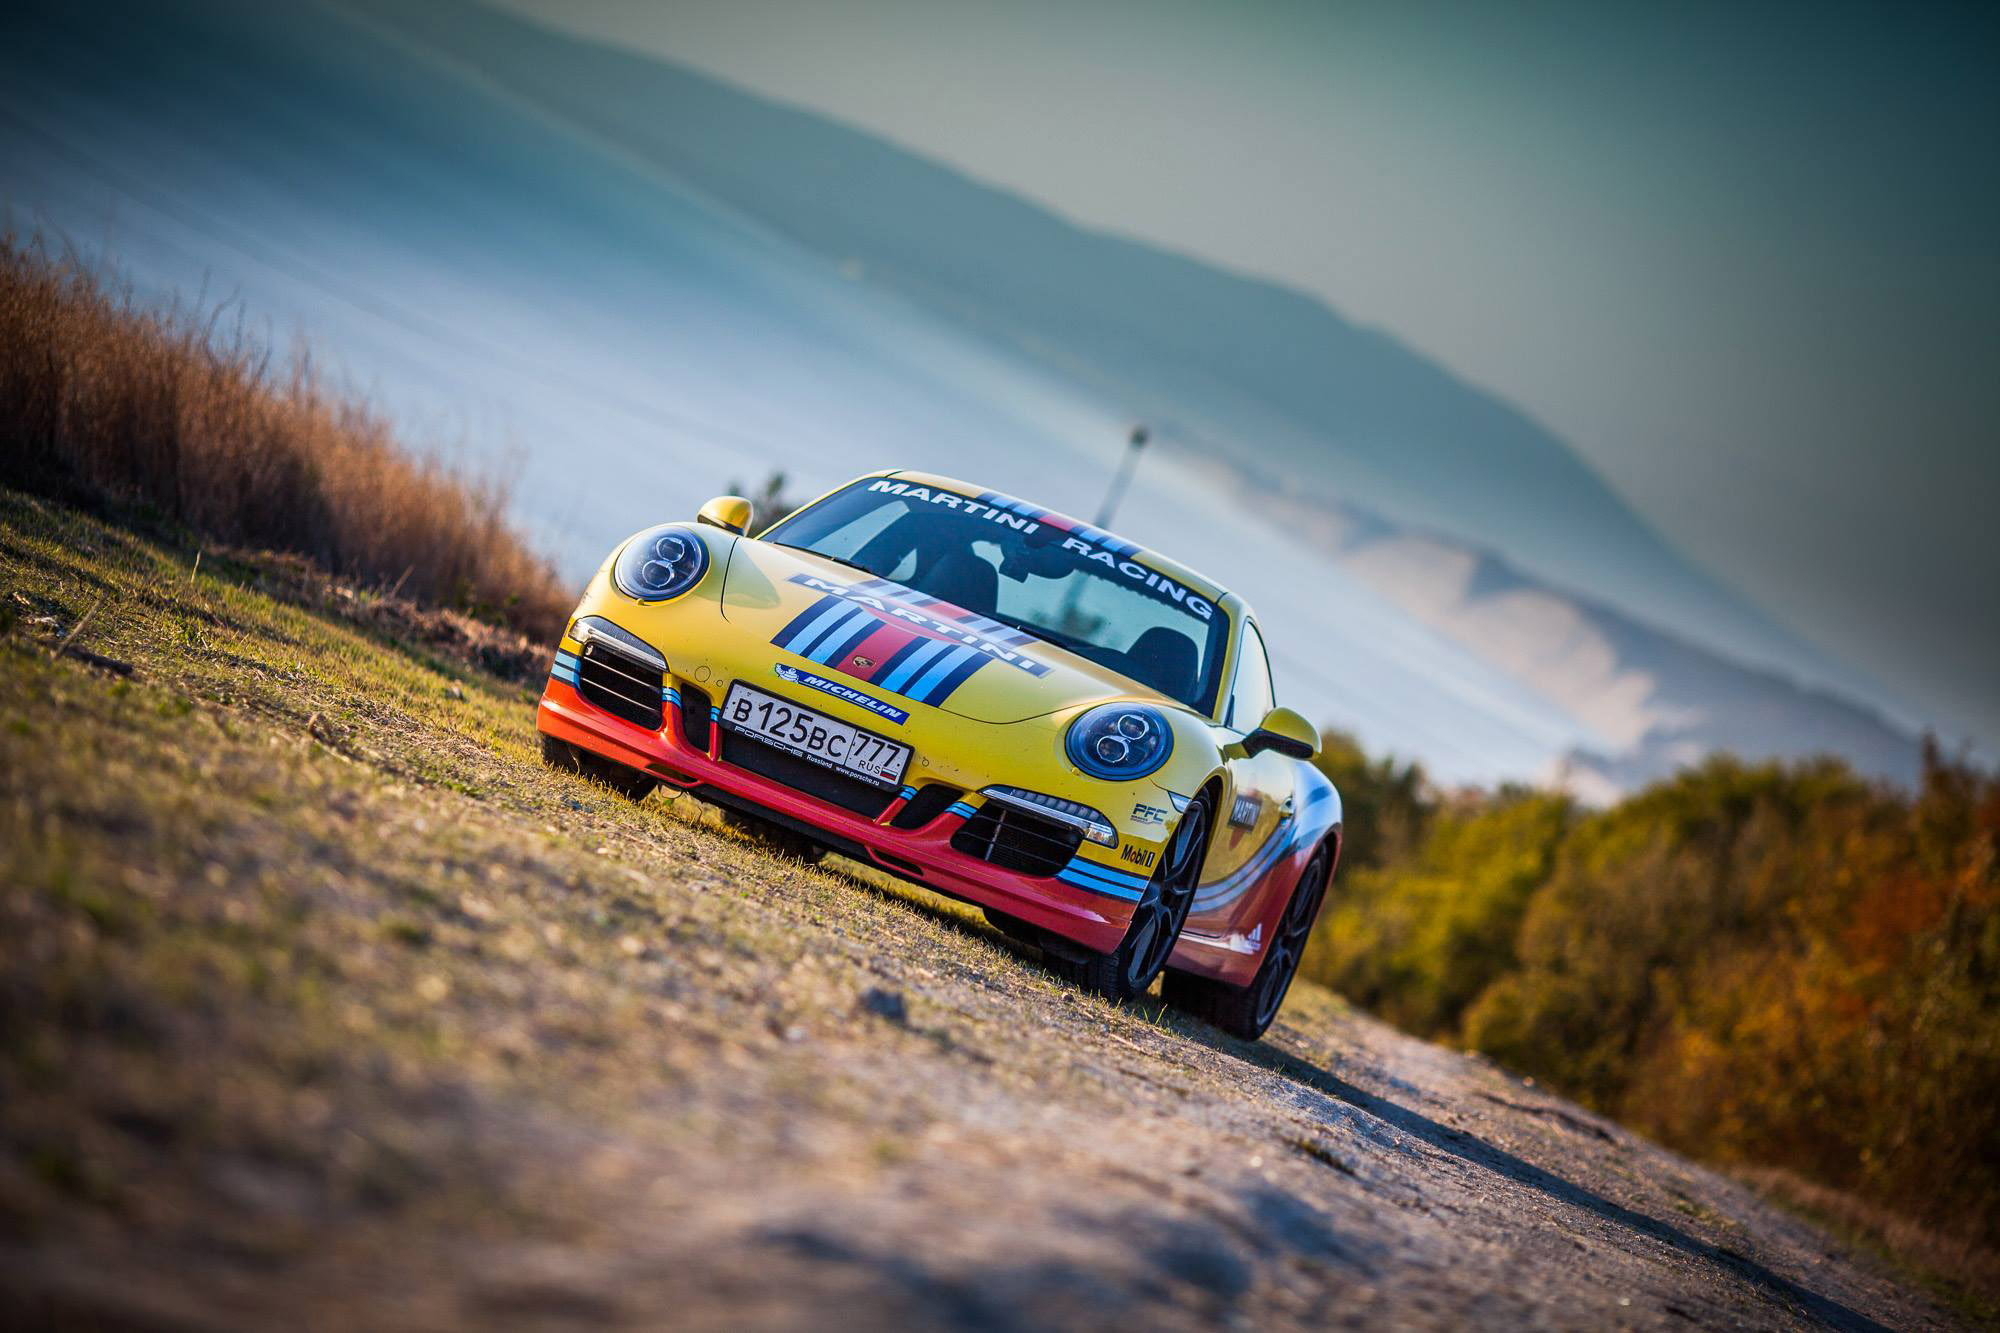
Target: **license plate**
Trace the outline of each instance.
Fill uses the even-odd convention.
[[[719,719],[724,725],[829,768],[886,788],[900,785],[912,749],[800,705],[738,682],[731,686]]]

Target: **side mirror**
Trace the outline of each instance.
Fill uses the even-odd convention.
[[[1283,707],[1276,707],[1266,714],[1255,730],[1249,733],[1242,743],[1245,753],[1252,756],[1269,750],[1303,761],[1311,760],[1320,748],[1320,737],[1316,728],[1296,711]]]
[[[721,496],[712,499],[702,506],[697,517],[698,522],[714,526],[739,535],[746,532],[753,516],[753,507],[750,500],[739,496]]]

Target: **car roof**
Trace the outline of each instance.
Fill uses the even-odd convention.
[[[1151,549],[1052,509],[971,483],[939,474],[907,469],[891,469],[866,475],[895,478],[910,483],[946,489],[977,497],[992,496],[1014,512],[1029,515],[1058,527],[1074,530],[1079,536],[1102,545],[1121,545],[1130,549],[1131,554],[1239,617],[1250,613],[1243,600],[1200,573]]]

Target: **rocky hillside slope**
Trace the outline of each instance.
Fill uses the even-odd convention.
[[[663,800],[635,806],[537,763],[529,685],[481,673],[457,640],[376,610],[368,595],[271,579],[256,561],[177,549],[0,491],[0,1322],[121,1326],[610,1326],[819,1326],[845,1318],[975,1326],[1217,1325],[1939,1327],[1947,1317],[1814,1230],[1730,1183],[1477,1060],[1418,1043],[1304,988],[1263,1043],[1245,1046],[1151,1004],[1117,1010],[1062,985],[959,907],[851,871],[781,861]]]

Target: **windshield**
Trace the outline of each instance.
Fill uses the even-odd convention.
[[[995,493],[968,494],[891,478],[873,478],[854,483],[775,526],[762,539],[821,555],[1005,623],[1092,660],[1205,714],[1211,713],[1227,632],[1227,614],[1205,597],[1158,570],[1132,544]]]

